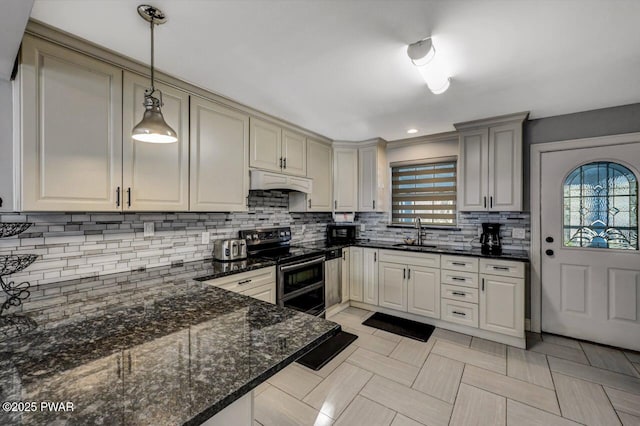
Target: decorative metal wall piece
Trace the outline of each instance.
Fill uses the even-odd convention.
[[[575,169],[569,174],[564,183],[564,245],[568,247],[582,247],[638,250],[638,180],[634,173],[626,167],[618,163],[601,161],[585,164]]]
[[[6,300],[0,307],[0,317],[13,306],[16,307],[21,305],[30,295],[29,289],[30,283],[25,281],[18,283],[8,280],[7,276],[23,270],[33,263],[37,259],[38,255],[32,254],[12,254],[8,255],[0,255],[0,286],[7,296]],[[17,235],[30,227],[32,223],[0,223],[0,237],[7,237]]]

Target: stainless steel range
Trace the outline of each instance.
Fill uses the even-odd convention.
[[[281,306],[290,308],[317,316],[323,316],[325,311],[325,284],[324,265],[325,259],[324,250],[317,248],[291,246],[291,231],[290,227],[272,228],[240,231],[239,236],[247,241],[247,256],[252,257],[267,258],[277,262],[277,286],[276,303]]]

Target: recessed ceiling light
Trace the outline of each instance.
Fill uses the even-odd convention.
[[[412,129],[408,129],[407,132],[409,134],[414,134],[418,132],[418,130],[414,128],[410,128]]]

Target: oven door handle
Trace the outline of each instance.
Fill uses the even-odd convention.
[[[294,269],[298,269],[302,267],[317,264],[323,263],[325,260],[325,256],[321,256],[323,257],[316,258],[305,262],[300,263],[296,263],[292,265],[282,266],[280,266],[280,270],[284,272]]]

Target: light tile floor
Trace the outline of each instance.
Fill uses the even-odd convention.
[[[345,330],[360,336],[352,345],[319,371],[313,371],[294,363],[255,390],[255,425],[273,426],[292,425],[406,426],[437,425],[599,425],[640,426],[640,354],[618,350],[557,336],[529,334],[527,351],[437,328],[429,341],[424,343],[390,334],[361,324],[372,312],[349,307],[329,319],[341,324]]]

